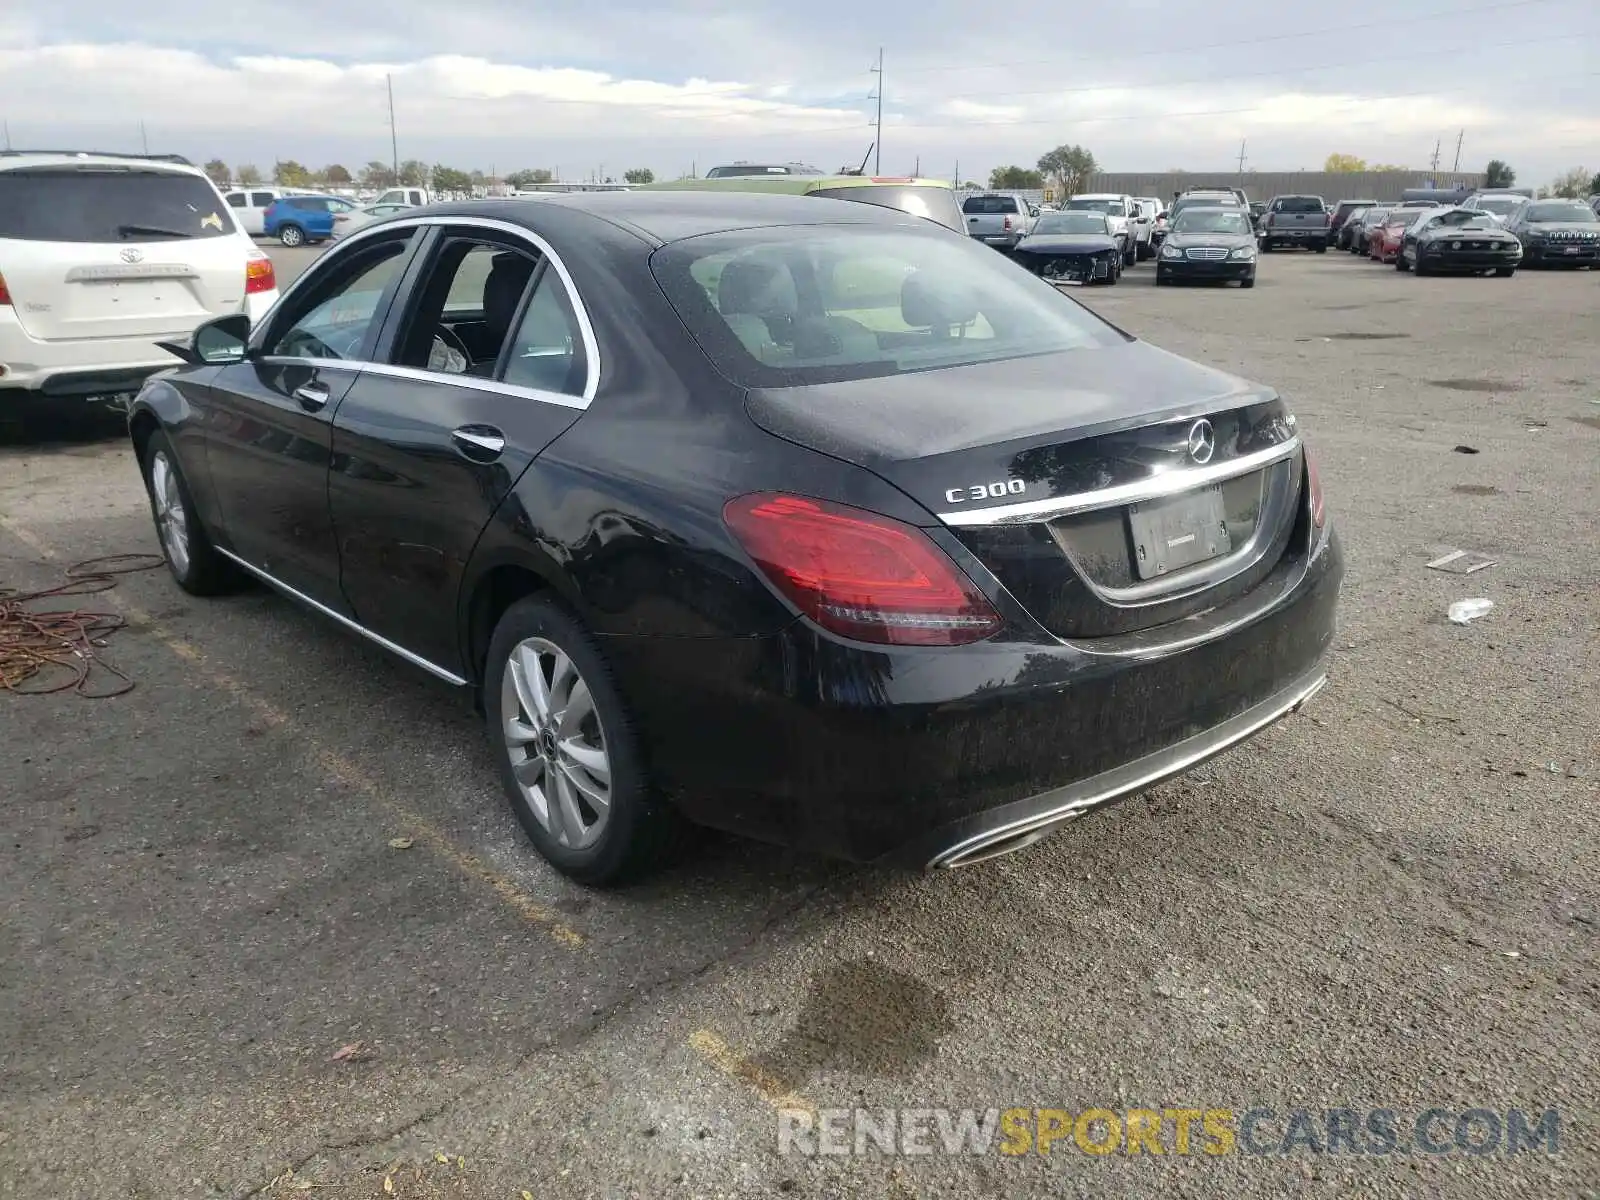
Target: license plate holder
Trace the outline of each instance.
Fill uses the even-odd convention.
[[[1227,554],[1232,548],[1221,486],[1211,486],[1181,495],[1128,506],[1127,516],[1133,551],[1133,567],[1137,577],[1144,580],[1167,574]]]
[[[1580,253],[1582,248],[1577,246],[1568,246],[1563,248],[1563,254],[1575,255]]]

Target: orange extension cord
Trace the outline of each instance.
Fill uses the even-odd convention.
[[[45,598],[100,593],[117,586],[117,576],[160,567],[164,560],[157,554],[122,554],[86,560],[67,567],[67,582],[52,588],[27,593],[0,587],[0,689],[24,696],[72,691],[87,698],[100,699],[127,694],[135,685],[127,675],[98,655],[111,634],[127,625],[121,614],[82,610],[34,611],[27,606]],[[89,686],[97,668],[121,682],[108,690],[91,690]],[[45,682],[23,687],[43,674]]]

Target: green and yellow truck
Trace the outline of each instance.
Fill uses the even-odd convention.
[[[968,232],[951,184],[940,180],[909,177],[871,177],[859,175],[779,175],[773,174],[665,181],[634,187],[633,191],[721,191],[814,196],[866,203],[900,210],[935,222],[958,233]]]

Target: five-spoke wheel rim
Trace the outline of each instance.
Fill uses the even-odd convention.
[[[181,576],[187,572],[190,558],[187,525],[187,514],[178,485],[177,475],[165,451],[158,451],[152,458],[150,476],[151,490],[159,534],[173,568]]]
[[[611,804],[611,773],[606,737],[588,685],[569,656],[557,646],[539,637],[522,640],[509,655],[502,681],[502,710],[507,749],[518,788],[536,819],[559,845],[573,849],[587,848],[601,836],[609,819]]]

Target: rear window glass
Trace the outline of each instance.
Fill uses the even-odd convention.
[[[913,227],[818,226],[740,231],[686,239],[661,248],[651,259],[656,278],[700,345],[728,378],[745,387],[778,387],[867,378],[1116,344],[1123,336],[1046,283],[971,240]]]
[[[992,196],[968,197],[963,203],[962,209],[965,214],[989,215],[996,214],[1015,214],[1019,212],[1018,202],[1014,197]]]
[[[1109,227],[1105,216],[1099,213],[1079,211],[1042,214],[1033,227],[1032,233],[1037,236],[1049,234],[1090,234],[1109,235]]]
[[[966,233],[952,190],[941,187],[892,185],[861,185],[813,190],[808,195],[854,201],[897,210],[930,220],[951,229]]]
[[[1066,210],[1073,211],[1086,211],[1097,212],[1121,217],[1126,215],[1125,203],[1119,199],[1097,199],[1079,198],[1070,200],[1066,206]]]
[[[229,211],[209,183],[199,176],[152,170],[135,171],[71,168],[0,171],[0,238],[54,242],[105,243],[234,236],[238,230]]]
[[[1285,197],[1273,202],[1272,208],[1274,212],[1296,214],[1325,213],[1325,207],[1322,199],[1315,197]]]
[[[1479,209],[1499,215],[1507,215],[1521,203],[1522,198],[1518,197],[1478,197],[1475,204]]]

